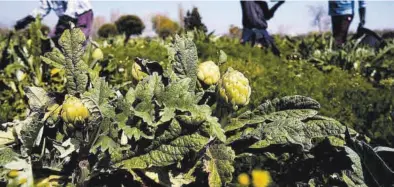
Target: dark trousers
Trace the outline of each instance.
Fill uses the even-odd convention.
[[[353,15],[341,15],[337,16],[333,16],[331,17],[332,21],[332,30],[333,36],[337,45],[341,45],[346,42],[347,35],[348,33],[349,27],[353,19]]]
[[[271,50],[275,55],[280,56],[280,52],[278,48],[276,47],[275,42],[273,38],[268,32],[266,29],[257,29],[243,28],[241,43],[242,44],[248,43],[250,42],[252,46],[259,44],[266,48],[271,48]]]

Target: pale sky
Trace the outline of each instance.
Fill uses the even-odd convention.
[[[215,30],[215,34],[223,34],[228,32],[228,29],[231,24],[242,27],[242,19],[240,3],[239,1],[179,1],[152,1],[123,1],[91,0],[95,16],[105,16],[109,22],[111,11],[117,10],[122,14],[135,14],[141,17],[144,21],[147,27],[145,34],[152,33],[150,21],[150,16],[156,13],[164,13],[178,22],[178,6],[181,5],[185,12],[194,6],[198,7],[201,16],[209,31]],[[319,6],[328,7],[328,1],[295,1],[288,0],[277,11],[274,18],[269,21],[269,31],[273,33],[284,32],[288,34],[298,34],[316,30],[318,29],[311,26],[312,17],[309,11],[309,6]],[[394,1],[368,1],[367,6],[366,27],[372,29],[394,29]],[[29,0],[10,0],[6,1],[2,0],[0,3],[0,24],[10,26],[14,25],[16,21],[32,11],[39,5],[39,1]],[[50,15],[45,18],[43,22],[50,26],[54,26],[57,20],[56,16],[53,11]],[[357,10],[352,24],[351,29],[355,30],[359,21]],[[271,7],[274,3],[270,2]]]

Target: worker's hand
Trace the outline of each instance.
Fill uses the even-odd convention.
[[[15,27],[14,25],[15,30],[20,30],[24,28],[30,23],[36,19],[34,17],[29,15],[22,19],[17,21]]]

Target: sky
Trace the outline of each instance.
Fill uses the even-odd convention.
[[[165,14],[178,22],[178,7],[181,6],[185,12],[192,9],[194,6],[198,8],[203,22],[207,26],[209,31],[215,31],[216,34],[223,34],[227,33],[230,25],[234,25],[242,27],[242,16],[240,2],[232,0],[206,1],[200,1],[196,0],[190,1],[167,1],[161,0],[157,1],[153,0],[146,1],[126,0],[121,1],[99,0],[91,0],[95,16],[105,16],[108,22],[112,11],[117,11],[121,14],[134,14],[140,16],[145,23],[147,28],[144,30],[145,35],[149,35],[153,32],[151,27],[150,18],[153,14],[158,13]],[[310,7],[322,6],[327,9],[328,5],[328,1],[314,1],[288,0],[275,12],[275,17],[268,22],[269,26],[268,30],[272,33],[300,34],[318,30],[313,26],[311,24],[313,18],[310,12]],[[366,27],[370,29],[394,29],[394,1],[367,1]],[[22,18],[35,9],[39,4],[38,0],[0,0],[0,25],[13,26],[18,19]],[[53,11],[50,15],[45,18],[43,22],[50,26],[55,26],[57,18]],[[359,21],[357,12],[351,26],[351,30],[356,30]],[[269,7],[275,3],[269,1]],[[331,18],[327,17],[328,21]]]

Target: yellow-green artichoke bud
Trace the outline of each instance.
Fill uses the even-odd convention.
[[[67,96],[65,101],[62,106],[62,110],[61,115],[62,119],[67,123],[76,124],[81,123],[89,117],[89,112],[87,107],[85,106],[84,105],[81,100],[73,96]]]
[[[321,56],[321,51],[319,50],[315,50],[313,53],[313,57],[318,58],[322,57]]]
[[[219,95],[225,102],[230,103],[233,105],[245,105],[249,103],[251,92],[251,88],[250,88],[248,79],[240,72],[231,68],[229,68],[219,81],[218,86]]]
[[[208,85],[212,85],[217,83],[219,81],[220,77],[220,71],[218,66],[212,61],[207,61],[200,64],[199,63],[198,69],[198,73],[197,75],[198,79]]]
[[[104,57],[102,50],[100,48],[96,48],[93,52],[92,56],[94,60],[102,60]]]
[[[144,72],[143,72],[141,68],[137,63],[133,63],[132,68],[132,76],[135,80],[139,81],[141,80],[147,76],[149,76]]]
[[[28,40],[27,41],[27,45],[30,49],[32,42],[32,40],[30,39]]]

